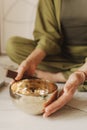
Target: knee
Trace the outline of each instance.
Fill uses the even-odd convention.
[[[14,54],[16,50],[16,42],[17,36],[12,36],[14,37],[9,38],[6,45],[6,53],[9,55],[7,56],[12,56],[13,52]]]

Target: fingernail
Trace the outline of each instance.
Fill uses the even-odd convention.
[[[14,82],[13,81],[9,83],[10,87]]]
[[[45,114],[44,113],[43,118],[49,117]]]
[[[11,85],[14,83],[12,82],[8,83]]]

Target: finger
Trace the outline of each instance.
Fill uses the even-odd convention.
[[[50,98],[45,104],[44,107],[46,107],[50,104],[57,99],[58,93],[57,89]]]
[[[18,74],[15,79],[16,80],[20,80],[22,78],[25,71],[25,67],[21,66],[20,66],[18,70]]]
[[[64,90],[63,89],[62,89],[59,94],[59,98],[62,94],[63,96]]]
[[[10,87],[14,82],[15,84],[15,80],[13,80],[10,82]]]
[[[67,94],[69,95],[63,94],[61,97],[51,104],[45,108],[45,114],[44,112],[43,117],[47,117],[61,108],[68,102],[71,100],[72,96],[73,95]]]

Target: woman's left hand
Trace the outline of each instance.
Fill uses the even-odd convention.
[[[46,105],[44,115],[43,113],[43,117],[47,117],[51,115],[53,113],[60,109],[69,102],[72,98],[78,86],[85,81],[85,74],[81,71],[77,71],[73,73],[72,73],[67,81],[61,94],[59,98],[50,104]]]

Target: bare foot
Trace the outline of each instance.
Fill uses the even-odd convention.
[[[36,74],[38,78],[41,78],[45,80],[49,80],[53,82],[66,82],[66,80],[63,74],[63,73],[60,72],[56,73],[44,72],[45,71],[36,70]]]

